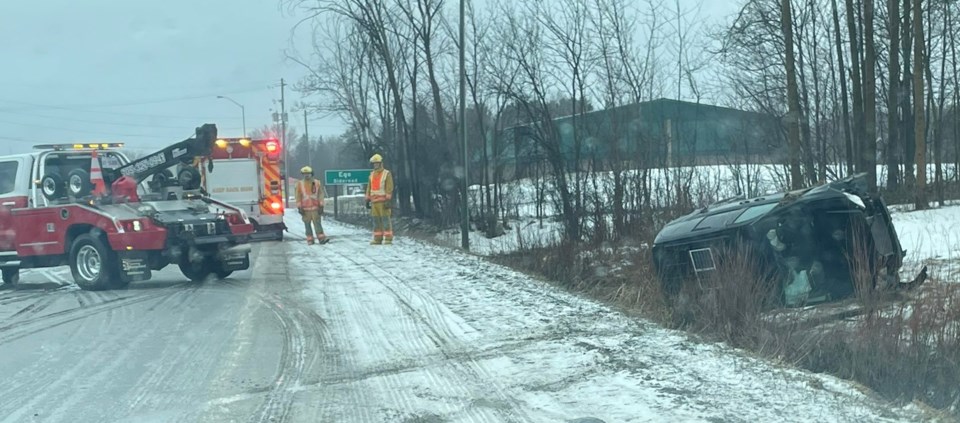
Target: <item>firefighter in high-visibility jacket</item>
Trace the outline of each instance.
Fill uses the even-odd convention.
[[[370,175],[366,190],[366,198],[374,223],[373,245],[386,244],[392,244],[393,234],[391,217],[392,211],[392,195],[394,188],[394,183],[390,171],[384,169],[381,155],[375,153],[370,159],[373,169]]]
[[[323,211],[324,199],[324,189],[322,183],[313,177],[313,171],[310,166],[306,166],[301,169],[302,179],[297,182],[295,189],[296,203],[303,220],[306,232],[307,243],[311,245],[317,242],[324,244],[328,241],[323,229],[321,219]]]

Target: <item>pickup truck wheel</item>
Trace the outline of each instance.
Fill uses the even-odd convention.
[[[72,275],[76,284],[84,290],[103,290],[109,288],[113,282],[116,265],[113,251],[109,249],[101,238],[88,234],[83,234],[76,238],[70,247],[70,266]]]
[[[206,280],[213,271],[212,261],[208,259],[204,259],[196,262],[192,262],[188,260],[184,260],[179,263],[180,270],[187,278],[194,282],[202,282]]]
[[[19,282],[19,268],[2,268],[2,280],[7,288],[15,287]]]

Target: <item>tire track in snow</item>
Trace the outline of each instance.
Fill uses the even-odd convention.
[[[119,402],[127,405],[127,410],[132,413],[150,400],[161,407],[176,404],[178,400],[169,397],[175,393],[168,392],[164,395],[158,395],[156,388],[165,380],[175,373],[189,374],[183,363],[195,362],[198,357],[203,357],[202,352],[211,345],[207,343],[199,342],[186,343],[187,348],[182,348],[182,343],[169,342],[164,344],[163,349],[154,355],[150,363],[154,366],[138,379],[133,389],[126,396],[128,400]],[[193,301],[197,299],[200,286],[194,285],[185,290],[179,290],[146,308],[146,314],[155,313],[167,316]],[[177,323],[177,327],[174,333],[185,333],[193,329],[185,326],[185,322],[181,314]],[[168,326],[173,323],[168,321],[164,324]]]
[[[71,383],[61,378],[59,382],[67,386],[83,385],[96,387],[109,385],[113,379],[111,375],[122,374],[122,367],[132,360],[134,356],[145,350],[141,346],[156,339],[156,334],[168,325],[166,310],[155,309],[139,314],[133,319],[124,319],[124,321],[141,323],[137,325],[123,326],[119,332],[107,319],[103,320],[103,328],[113,329],[113,334],[99,341],[94,354],[86,354],[95,358],[90,368],[97,369],[92,374],[84,375],[76,375],[73,379],[83,378],[81,383]],[[67,414],[79,407],[84,400],[84,395],[71,395],[61,401],[48,405],[45,412],[52,416],[54,420],[69,421]],[[168,297],[184,296],[186,291],[176,290],[169,293]],[[133,313],[130,307],[126,307],[119,312],[128,313]],[[195,294],[190,296],[180,303],[196,298]],[[100,417],[108,418],[106,414]],[[109,356],[109,360],[103,359]],[[77,366],[82,368],[87,366]]]
[[[326,273],[334,279],[347,278],[346,283],[334,283],[332,287],[347,286],[343,291],[324,291],[325,297],[337,298],[331,304],[342,307],[328,312],[339,311],[347,316],[337,316],[335,328],[337,337],[346,343],[365,342],[363,351],[371,355],[366,359],[379,363],[372,368],[355,365],[340,379],[332,383],[368,384],[391,400],[407,418],[430,418],[416,414],[412,404],[423,403],[419,392],[411,393],[409,377],[413,374],[422,375],[422,384],[413,386],[429,390],[424,395],[442,397],[451,415],[456,414],[459,421],[523,421],[516,412],[505,411],[511,405],[500,398],[490,403],[477,386],[489,385],[489,381],[478,380],[470,384],[469,372],[456,362],[461,356],[453,356],[444,336],[411,305],[407,296],[401,295],[377,274],[365,268],[363,263],[353,257],[361,257],[372,248],[356,234],[346,234],[333,237],[332,243],[319,247],[300,246],[297,251],[311,250],[318,253],[298,254],[296,266],[303,268],[339,269],[341,273]],[[390,299],[396,309],[382,309],[388,303],[371,301],[370,295],[381,293]],[[355,294],[350,288],[362,286],[373,288],[377,291],[364,296]],[[363,399],[365,404],[372,403],[368,393]],[[412,357],[398,362],[397,357]],[[390,322],[390,326],[383,326],[381,322]],[[401,417],[392,415],[386,417],[396,419]],[[431,413],[439,410],[421,410]],[[385,363],[390,368],[381,368]]]
[[[300,323],[284,305],[275,299],[265,299],[265,303],[276,318],[277,322],[280,326],[283,341],[278,368],[278,372],[265,401],[258,407],[251,421],[261,422],[283,422],[287,420],[293,403],[294,389],[300,387],[304,370],[306,337],[303,328]]]
[[[371,343],[365,343],[366,351],[372,352],[374,361],[382,362],[387,360],[387,349],[380,347],[386,344],[384,338],[378,338],[375,332],[368,325],[369,321],[357,319],[347,322],[342,322],[343,315],[352,316],[356,310],[365,310],[366,304],[361,303],[355,296],[342,292],[336,292],[336,301],[325,302],[325,314],[342,323],[331,326],[331,337],[341,342],[335,344],[331,352],[338,358],[336,365],[329,374],[324,375],[321,382],[332,386],[328,391],[342,392],[336,386],[342,381],[353,380],[358,374],[360,349],[353,340],[362,339]],[[357,421],[375,421],[376,416],[369,407],[370,396],[375,393],[389,392],[392,401],[398,401],[397,395],[400,391],[386,379],[366,380],[373,387],[364,394],[361,390],[362,386],[348,387],[344,390],[347,394],[344,402],[349,406],[353,406],[353,412],[357,413]],[[342,410],[338,413],[330,406],[325,417],[329,419],[345,419]]]
[[[97,342],[89,342],[78,344],[90,347],[81,354],[71,354],[70,358],[78,358],[66,372],[59,372],[54,368],[41,368],[32,377],[38,383],[30,389],[21,386],[16,392],[17,396],[26,400],[11,413],[12,421],[22,421],[24,416],[43,409],[42,414],[46,419],[59,413],[69,413],[72,405],[78,404],[85,395],[95,395],[98,387],[107,386],[110,382],[109,373],[126,363],[127,359],[137,345],[149,339],[156,327],[162,324],[162,319],[151,319],[144,318],[143,322],[152,322],[153,326],[122,327],[119,331],[112,327],[108,326],[105,319],[101,320],[100,329],[95,331],[98,337]],[[98,314],[168,295],[172,295],[176,292],[162,292],[133,298],[123,297],[113,301],[109,300],[83,309],[72,309],[63,311],[65,317],[30,333],[21,335],[17,339],[27,335]],[[62,394],[66,392],[71,393],[53,401],[49,400],[51,395]],[[92,376],[84,376],[92,369],[97,369]],[[73,348],[71,344],[65,344],[65,349]],[[0,338],[0,343],[10,341]],[[40,318],[41,322],[46,323],[46,319]],[[60,420],[70,420],[64,417]],[[66,407],[68,411],[61,411]]]
[[[40,298],[39,300],[30,303],[7,318],[6,320],[15,322],[38,314],[47,308],[53,303],[61,299],[48,295]]]
[[[467,353],[467,347],[445,323],[445,316],[434,301],[412,289],[409,285],[370,260],[364,262],[357,260],[354,256],[346,254],[340,249],[334,249],[333,253],[356,268],[360,269],[389,292],[409,319],[405,319],[413,322],[413,326],[408,326],[413,333],[422,332],[433,344],[431,348],[421,344],[424,352],[438,351],[448,360],[444,360],[458,377],[445,377],[435,374],[436,370],[427,367],[421,368],[435,383],[447,389],[447,393],[465,393],[465,397],[475,400],[486,400],[484,394],[489,394],[496,398],[498,405],[491,410],[499,415],[497,421],[530,421],[521,404],[508,395],[489,373]],[[354,236],[339,236],[342,241],[353,251],[361,252],[369,249],[369,246],[356,240]],[[465,409],[472,421],[489,421],[491,416],[476,415],[490,408],[469,407]],[[426,315],[411,304],[411,297],[419,298],[421,304],[427,304],[436,309]],[[384,276],[397,282],[397,287],[392,286],[384,281]],[[467,358],[467,364],[451,357],[455,355]],[[405,293],[411,295],[401,295],[397,288],[405,288]],[[469,380],[474,382],[454,384],[453,379],[461,382]],[[419,341],[424,342],[423,337],[413,337]],[[493,386],[492,390],[484,387]],[[360,255],[369,258],[365,253]]]
[[[371,384],[374,392],[387,396],[376,403],[382,409],[383,400],[388,399],[410,417],[415,412],[410,406],[414,399],[393,374],[379,375],[368,372],[360,373],[361,365],[357,358],[361,351],[372,355],[371,359],[376,363],[388,363],[400,350],[384,330],[377,330],[372,326],[376,320],[368,317],[382,312],[352,293],[341,290],[341,285],[333,284],[330,289],[339,289],[332,297],[337,299],[328,303],[330,307],[325,310],[327,314],[345,318],[337,319],[342,323],[331,327],[335,332],[330,335],[341,341],[333,350],[341,360],[335,368],[337,372],[333,377],[327,376],[320,382],[334,386],[327,391],[341,392],[335,385],[345,381],[357,381],[355,389],[347,388],[349,397],[345,401],[358,415],[359,422],[375,421],[377,415],[373,414],[370,390],[361,391],[363,382]],[[295,267],[320,269],[327,280],[340,276],[331,270],[342,269],[343,262],[336,263],[322,252],[313,253],[318,247],[313,246],[297,245],[295,254],[288,253],[286,257],[299,259]],[[332,401],[327,411],[332,414],[320,417],[342,419],[347,417],[341,413],[334,413]],[[359,339],[366,341],[362,346],[353,341]],[[344,345],[358,349],[356,351],[338,346]],[[326,250],[329,244],[319,247]],[[294,263],[288,262],[288,266],[294,266]],[[424,343],[421,348],[427,348]]]
[[[57,312],[11,323],[0,326],[0,345],[59,326],[118,308],[151,300],[172,294],[167,292],[160,292],[137,296],[135,295],[106,300],[93,305],[71,308]]]
[[[363,297],[340,291],[338,304],[342,304],[344,313],[355,319],[349,324],[338,325],[341,329],[338,338],[342,340],[364,340],[364,345],[357,345],[354,341],[349,344],[369,354],[366,359],[374,363],[375,369],[396,360],[396,357],[412,353],[408,350],[402,351],[385,330],[374,326],[380,319],[368,318],[355,318],[359,316],[373,317],[384,311],[373,309],[374,304],[363,301]],[[410,405],[413,401],[413,396],[399,383],[394,374],[381,375],[376,372],[367,372],[368,377],[364,379],[357,377],[362,366],[358,359],[353,359],[345,370],[347,379],[360,381],[371,384],[376,392],[386,395],[388,400],[397,407],[399,412],[409,415],[416,413]],[[412,332],[413,327],[400,315],[398,324],[404,332],[400,334],[392,333],[402,337]],[[369,398],[356,398],[359,405],[365,401],[369,404]],[[349,357],[354,357],[353,351],[346,351]],[[414,337],[407,340],[417,342],[420,338]],[[427,345],[421,344],[419,349],[424,349]],[[365,420],[371,418],[365,415]]]

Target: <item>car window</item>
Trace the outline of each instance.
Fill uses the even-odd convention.
[[[700,230],[714,228],[719,228],[727,226],[736,216],[742,212],[742,210],[734,210],[731,211],[720,213],[703,218],[700,223],[699,222],[693,230]]]
[[[15,184],[19,165],[19,161],[2,161],[0,164],[0,195],[9,194],[15,190]]]
[[[740,223],[751,220],[764,214],[765,214],[777,206],[777,203],[770,203],[751,207],[745,210],[733,223]]]

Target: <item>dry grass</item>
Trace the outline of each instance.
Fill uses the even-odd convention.
[[[915,299],[890,302],[896,295],[874,287],[874,278],[862,253],[866,245],[854,246],[850,263],[856,286],[854,305],[860,309],[850,314],[854,320],[830,320],[813,325],[801,319],[787,320],[782,310],[778,310],[778,283],[768,275],[758,274],[751,254],[742,250],[719,251],[725,260],[719,262],[717,271],[685,284],[675,301],[667,302],[655,277],[649,251],[607,243],[599,247],[576,247],[572,245],[532,248],[495,259],[501,263],[542,276],[565,288],[618,307],[627,312],[711,339],[749,350],[769,359],[859,382],[891,400],[904,402],[917,401],[945,412],[952,418],[960,418],[960,283],[929,285]],[[630,265],[616,266],[626,260]]]

